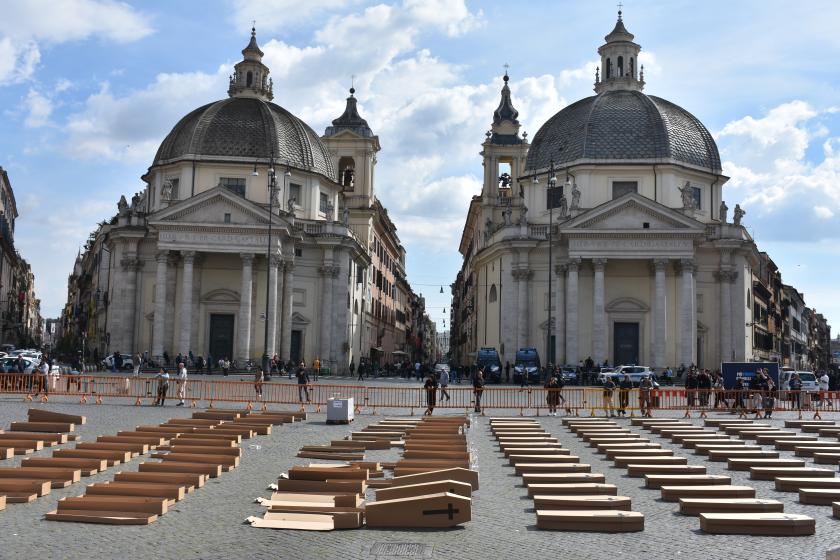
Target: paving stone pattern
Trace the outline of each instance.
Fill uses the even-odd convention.
[[[540,424],[582,460],[633,500],[633,509],[645,513],[645,532],[624,534],[568,533],[537,530],[533,505],[512,466],[508,466],[493,439],[485,417],[476,417],[468,439],[480,473],[480,489],[473,495],[472,522],[450,530],[419,530],[365,529],[328,532],[307,532],[256,530],[242,523],[247,516],[263,512],[253,498],[272,494],[265,487],[293,465],[308,461],[293,457],[301,445],[326,443],[388,416],[408,415],[408,410],[358,416],[351,426],[325,425],[325,414],[311,414],[307,422],[275,427],[272,434],[243,441],[241,466],[195,491],[150,526],[111,526],[43,521],[43,514],[54,509],[60,497],[82,495],[85,484],[110,480],[116,471],[135,470],[145,456],[52,493],[29,504],[12,504],[0,513],[0,559],[32,558],[36,550],[38,558],[91,560],[103,558],[220,559],[241,558],[406,560],[412,558],[469,559],[488,558],[554,558],[599,559],[620,557],[652,559],[763,558],[822,559],[829,548],[840,545],[840,521],[831,517],[831,507],[800,505],[796,493],[775,492],[773,481],[750,481],[748,472],[726,470],[726,463],[713,462],[637,426],[632,429],[690,459],[688,463],[706,465],[710,474],[729,474],[734,484],[754,486],[759,497],[783,500],[787,512],[809,514],[817,519],[816,536],[787,538],[706,535],[700,532],[698,518],[678,515],[678,504],[661,502],[659,490],[644,489],[644,478],[632,478],[562,426],[560,418],[540,417]],[[100,405],[50,402],[49,409],[88,416],[88,424],[76,428],[83,441],[94,441],[96,436],[191,415],[192,410],[180,407],[136,407],[128,403]],[[0,428],[25,418],[29,405],[14,396],[0,398]],[[396,460],[396,450],[367,452],[370,460]],[[20,464],[21,456],[1,463],[5,466]],[[33,456],[49,456],[54,446]],[[771,424],[781,426],[784,418],[774,418]],[[793,457],[793,452],[782,451],[781,457]],[[617,421],[629,425],[629,418]]]

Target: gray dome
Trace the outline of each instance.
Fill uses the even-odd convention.
[[[613,90],[583,99],[566,107],[549,119],[533,137],[526,164],[526,174],[549,167],[551,159],[558,168],[581,160],[591,163],[625,161],[658,163],[675,162],[700,167],[715,173],[721,173],[720,156],[714,140],[702,123],[687,111],[668,101],[633,90]]]
[[[318,173],[335,182],[338,178],[327,149],[318,136],[308,125],[278,105],[257,98],[243,97],[232,97],[203,106],[193,111],[180,120],[163,141],[155,157],[153,165],[167,164],[180,160],[191,160],[197,157],[204,160],[238,161],[249,163],[258,159],[267,160],[273,152],[276,161],[300,169]]]

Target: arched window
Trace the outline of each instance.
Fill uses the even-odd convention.
[[[619,56],[617,60],[617,67],[618,77],[620,77],[624,76],[624,65],[623,56]]]
[[[607,58],[606,63],[606,79],[608,79],[612,77],[612,64],[611,59]]]
[[[497,290],[495,284],[493,284],[490,289],[489,295],[488,299],[490,303],[496,302],[497,300]]]
[[[353,158],[348,156],[340,157],[339,163],[340,181],[345,190],[353,190],[355,181],[355,162]]]
[[[634,58],[630,56],[629,63],[629,74],[631,77],[635,77],[635,73]]]
[[[253,83],[253,73],[249,70],[246,75],[246,87],[251,87]]]

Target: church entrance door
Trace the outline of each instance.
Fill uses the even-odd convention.
[[[217,361],[222,358],[233,359],[234,314],[210,314],[210,329],[209,352]]]
[[[291,330],[290,358],[295,364],[299,364],[302,359],[303,334],[301,330]]]
[[[616,322],[614,325],[614,366],[633,364],[639,364],[639,323],[621,322]]]

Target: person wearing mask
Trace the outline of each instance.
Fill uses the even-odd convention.
[[[161,367],[156,377],[158,383],[157,392],[157,396],[153,405],[154,406],[164,406],[165,400],[168,390],[170,377],[167,371]]]
[[[426,394],[427,408],[423,415],[431,416],[436,405],[437,383],[435,379],[434,373],[430,373],[425,382],[423,388]]]
[[[178,378],[178,390],[177,395],[180,400],[176,406],[183,406],[185,403],[185,399],[186,389],[188,374],[187,369],[185,363],[181,362],[179,365]]]
[[[473,384],[475,400],[475,406],[474,410],[477,414],[481,412],[481,397],[483,393],[484,385],[484,380],[483,369],[479,369],[473,376]]]
[[[254,386],[257,400],[262,400],[262,390],[264,379],[264,372],[261,366],[257,366],[254,376]]]
[[[625,375],[619,384],[619,398],[618,415],[626,416],[626,409],[629,404],[629,397],[630,393],[633,388],[633,384],[629,375]]]
[[[642,416],[649,416],[652,404],[651,395],[653,387],[653,383],[650,376],[645,376],[640,380],[639,389],[639,402],[640,412]]]
[[[613,405],[613,396],[616,386],[612,376],[608,376],[604,382],[602,394],[603,403],[603,407],[606,415],[610,417],[614,417],[616,416]]]
[[[820,376],[818,384],[820,405],[822,407],[826,406],[830,406],[828,394],[829,391],[830,379],[827,373],[824,372],[822,376]]]
[[[792,400],[797,410],[801,410],[801,397],[802,381],[797,373],[793,373],[789,382],[789,387]]]
[[[451,398],[447,390],[450,380],[449,372],[445,369],[440,372],[439,384],[440,386],[441,397],[442,401],[445,398],[448,402]]]

